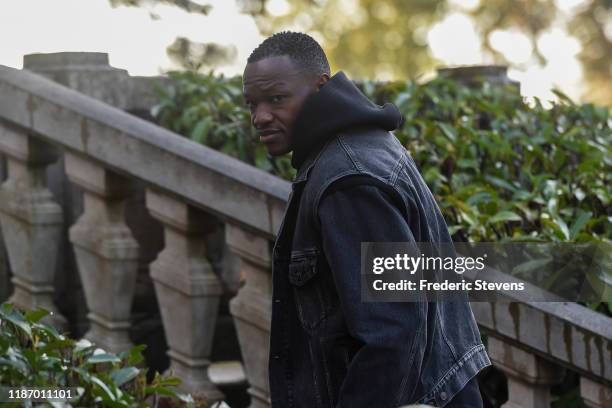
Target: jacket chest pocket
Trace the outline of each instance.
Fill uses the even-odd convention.
[[[319,252],[315,250],[297,251],[292,253],[291,260],[289,264],[289,274],[288,279],[292,286],[298,317],[304,329],[309,331],[313,330],[328,316],[333,304],[331,294],[331,288],[327,287],[331,283],[324,279],[319,268],[318,259]]]

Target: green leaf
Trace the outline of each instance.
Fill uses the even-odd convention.
[[[456,141],[456,134],[455,129],[448,124],[440,122],[436,124],[438,125],[438,126],[446,137],[451,141],[454,142]]]
[[[30,323],[26,321],[21,313],[14,309],[12,309],[4,315],[5,319],[13,324],[27,334],[30,339],[32,336],[32,332]]]
[[[140,372],[139,368],[133,367],[125,367],[123,368],[114,370],[109,374],[114,383],[119,387],[137,377]]]
[[[86,362],[87,364],[110,363],[117,363],[121,362],[121,359],[117,356],[113,354],[105,353],[101,353],[99,354],[95,354],[87,358]]]
[[[149,395],[158,394],[171,397],[178,398],[177,392],[174,391],[167,388],[163,386],[157,385],[151,385],[153,386],[148,386],[144,388],[145,395]]]
[[[478,163],[476,160],[472,159],[468,159],[462,158],[457,161],[457,166],[460,168],[467,169],[471,169],[478,170]]]
[[[564,102],[570,105],[575,106],[574,102],[565,94],[561,91],[557,89],[553,89],[552,92],[553,93],[560,99],[560,101]]]
[[[477,205],[484,202],[484,203],[488,202],[492,200],[492,195],[488,192],[484,191],[480,191],[471,196],[466,202],[470,205]]]
[[[516,213],[512,211],[510,211],[505,210],[499,212],[487,220],[491,223],[501,222],[512,221],[522,221],[522,217]]]
[[[75,353],[79,353],[86,350],[91,348],[94,347],[93,343],[92,343],[88,340],[83,338],[76,342],[73,351]]]
[[[564,220],[558,217],[554,217],[553,219],[554,223],[558,226],[558,230],[561,234],[560,238],[564,239],[565,240],[569,240],[570,238],[570,232],[568,227]]]
[[[454,235],[457,231],[459,231],[464,227],[461,225],[451,225],[453,226],[449,226],[448,229],[450,235]]]
[[[552,262],[552,258],[548,257],[545,258],[527,261],[520,264],[514,267],[511,273],[513,275],[520,275],[527,274],[534,271],[543,269],[544,267]]]
[[[49,315],[49,311],[42,309],[38,309],[34,311],[30,311],[26,312],[25,317],[29,322],[34,323],[38,322],[44,317],[48,315]]]
[[[17,358],[8,358],[0,357],[0,366],[4,365],[13,367],[16,370],[23,376],[27,376],[29,372],[27,364],[21,359]]]
[[[133,347],[129,350],[128,355],[127,364],[130,365],[136,365],[142,362],[144,359],[142,352],[146,349],[146,345],[139,345]]]
[[[569,238],[573,240],[584,228],[588,222],[591,218],[593,213],[590,211],[586,211],[579,209],[578,216],[572,225],[569,231]]]
[[[117,398],[115,394],[110,388],[107,384],[97,377],[92,375],[90,378],[92,383],[96,384],[104,393],[102,396],[104,399],[105,395],[110,401],[116,401]]]
[[[171,386],[173,387],[178,386],[182,383],[181,382],[180,378],[174,377],[161,377],[159,380],[159,384],[165,386]]]
[[[208,135],[210,130],[214,124],[214,120],[212,116],[209,116],[199,121],[190,134],[190,138],[197,143],[206,144],[206,139]]]
[[[63,341],[67,339],[55,329],[55,327],[45,324],[39,323],[33,323],[32,328],[47,335],[49,339],[56,341]],[[73,342],[72,340],[68,340],[69,342]]]
[[[574,195],[575,197],[579,202],[583,200],[586,196],[585,192],[582,189],[578,188],[574,191]]]
[[[494,186],[497,187],[503,188],[510,191],[514,192],[518,189],[517,188],[508,182],[497,177],[489,175],[485,176],[485,180],[486,180]]]

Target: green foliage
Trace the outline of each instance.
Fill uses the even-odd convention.
[[[531,240],[561,242],[610,241],[612,230],[611,193],[612,137],[610,109],[589,104],[577,105],[559,91],[561,102],[546,110],[538,100],[530,107],[513,88],[503,88],[484,84],[480,89],[471,89],[450,80],[437,79],[426,84],[399,82],[376,84],[366,80],[361,86],[365,93],[378,102],[389,100],[395,103],[405,117],[405,126],[394,133],[411,153],[442,209],[455,239],[461,241]],[[287,179],[293,175],[288,156],[269,160],[263,147],[257,140],[250,124],[250,116],[242,98],[240,77],[228,78],[188,73],[173,73],[174,84],[161,92],[161,100],[152,112],[162,126]]]
[[[180,383],[180,379],[163,377],[156,373],[152,382],[148,383],[146,379],[146,371],[138,367],[143,361],[142,351],[145,346],[137,346],[128,351],[115,355],[97,348],[86,340],[75,341],[59,333],[51,326],[41,323],[41,319],[47,315],[47,311],[39,310],[23,314],[8,304],[3,304],[0,308],[0,387],[33,387],[76,388],[79,400],[69,402],[75,406],[124,407],[143,407],[154,406],[162,396],[185,406],[195,406],[191,396],[178,393],[174,387]],[[8,403],[7,407],[21,405]]]
[[[563,102],[545,110],[537,99],[533,107],[528,106],[515,90],[484,84],[481,89],[473,90],[452,81],[437,79],[425,85],[407,84],[391,98],[406,117],[405,126],[395,134],[410,151],[443,210],[456,239],[466,241],[536,240],[558,242],[581,242],[610,239],[612,232],[610,201],[612,132],[609,109],[588,104],[580,106],[573,104],[565,95],[558,93]]]

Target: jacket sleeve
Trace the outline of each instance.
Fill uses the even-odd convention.
[[[325,195],[319,205],[318,213],[324,253],[332,271],[342,310],[350,335],[364,344],[350,362],[347,374],[341,387],[337,407],[346,408],[376,407],[385,408],[397,407],[400,402],[412,401],[420,396],[414,394],[419,378],[425,345],[427,309],[427,302],[362,302],[360,276],[361,242],[415,242],[414,237],[404,216],[390,196],[378,186],[363,184],[340,187]]]

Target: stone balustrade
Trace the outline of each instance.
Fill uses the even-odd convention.
[[[85,337],[106,348],[117,352],[131,345],[127,334],[139,246],[124,221],[124,202],[131,193],[134,179],[147,184],[146,204],[149,211],[164,227],[165,247],[150,267],[159,303],[169,349],[170,369],[183,379],[183,386],[187,391],[200,393],[212,400],[222,399],[222,393],[209,381],[207,371],[219,300],[223,288],[206,258],[205,238],[214,230],[213,216],[226,222],[228,239],[232,249],[244,259],[241,268],[250,280],[239,292],[232,306],[255,403],[267,404],[265,350],[269,330],[265,320],[269,318],[270,241],[279,227],[290,188],[289,183],[215,151],[199,145],[108,105],[28,72],[0,67],[0,152],[8,158],[8,178],[2,185],[2,229],[14,278],[15,290],[11,300],[25,308],[40,306],[57,311],[51,299],[62,212],[45,186],[44,167],[63,155],[67,177],[82,190],[84,212],[69,229],[87,302],[90,328]],[[239,240],[237,231],[255,238]]]
[[[70,239],[76,256],[78,268],[85,292],[89,315],[90,329],[85,337],[98,343],[102,348],[114,352],[118,352],[131,348],[132,344],[129,338],[130,315],[137,271],[138,245],[124,221],[124,203],[133,191],[133,184],[130,179],[104,168],[91,159],[66,151],[65,156],[65,168],[68,179],[83,190],[84,212],[74,225],[70,228]]]
[[[87,338],[115,352],[132,345],[128,333],[140,243],[125,221],[125,204],[134,191],[135,182],[145,186],[146,210],[163,225],[164,247],[148,268],[154,283],[168,345],[171,370],[182,378],[184,389],[219,401],[223,396],[207,375],[222,286],[207,257],[207,238],[217,230],[219,218],[224,224],[225,244],[238,259],[240,277],[244,282],[229,305],[239,340],[253,408],[269,406],[267,378],[267,357],[271,304],[271,243],[280,225],[291,184],[108,105],[32,73],[0,66],[0,153],[8,162],[5,181],[0,187],[0,223],[13,277],[14,288],[11,300],[24,308],[44,307],[54,312],[55,325],[65,324],[52,301],[60,230],[66,219],[49,191],[43,170],[61,157],[67,177],[82,192],[84,213],[70,226],[69,233],[87,303],[89,326]],[[508,376],[509,400],[506,407],[548,407],[550,386],[558,381],[561,366],[581,374],[581,392],[588,407],[610,407],[612,403],[612,319],[576,304],[516,302],[473,303],[474,315],[488,336],[488,349],[494,363]]]
[[[65,327],[65,320],[53,303],[55,263],[63,220],[62,209],[55,201],[47,188],[44,175],[46,166],[57,159],[57,149],[21,129],[3,125],[0,129],[0,150],[6,155],[8,164],[8,178],[0,188],[0,219],[13,273],[12,281],[15,289],[9,301],[22,308],[31,309],[42,307],[50,311],[52,322],[62,328]]]

